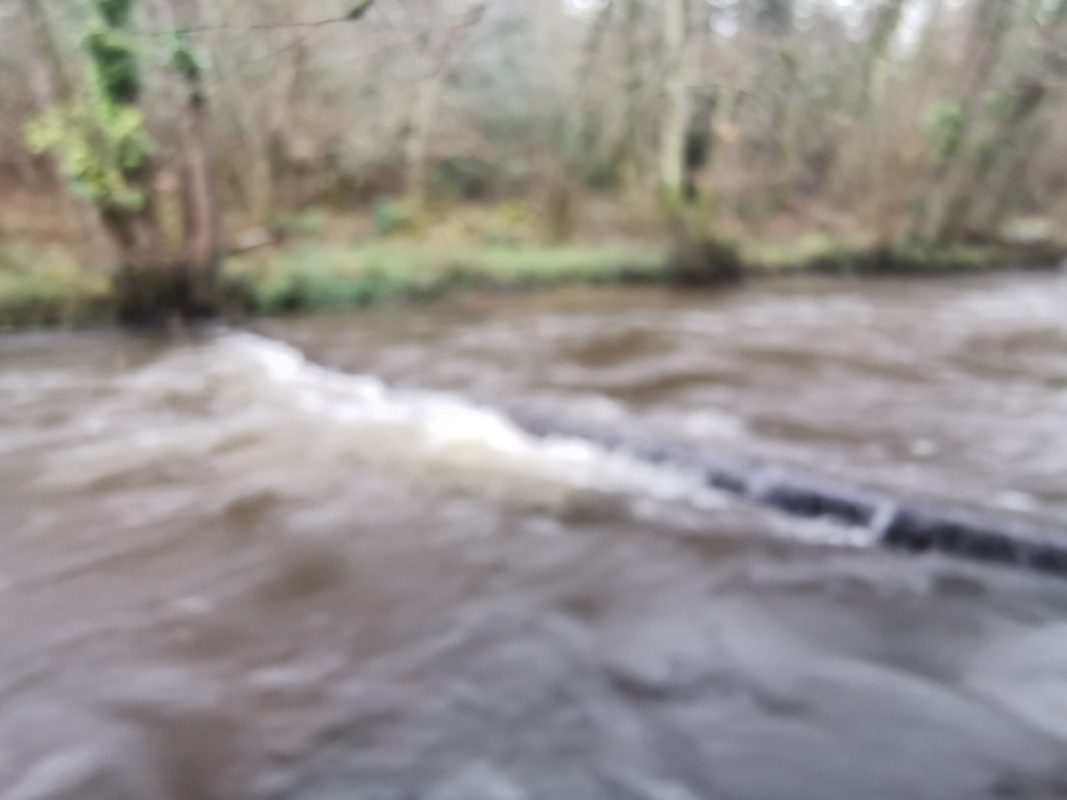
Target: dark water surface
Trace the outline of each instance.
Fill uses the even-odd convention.
[[[526,436],[494,407],[685,441],[714,449],[802,464],[860,482],[1067,524],[1067,278],[1018,277],[936,283],[795,282],[712,296],[605,290],[451,300],[430,307],[266,322],[258,330],[171,343],[103,334],[23,334],[0,340],[0,798],[372,800],[794,800],[1050,798],[1067,797],[1067,582],[934,559],[904,558],[865,547],[865,536],[740,507],[680,470],[644,464],[587,443]]]

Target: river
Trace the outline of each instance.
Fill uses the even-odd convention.
[[[713,491],[683,467],[652,463],[580,439],[526,434],[507,415],[530,415],[795,465],[859,484],[1067,526],[1067,278],[1051,274],[927,282],[794,280],[711,294],[605,289],[456,297],[423,307],[261,321],[248,328],[166,340],[102,332],[10,334],[0,342],[0,800],[195,800],[956,800],[1067,797],[1067,582],[1010,569],[879,551],[860,532],[786,518]]]

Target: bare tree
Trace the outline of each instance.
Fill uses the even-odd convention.
[[[716,0],[543,0],[400,0],[374,8],[360,2],[329,19],[314,0],[230,0],[198,6],[193,0],[143,0],[117,37],[128,43],[138,90],[133,102],[114,103],[152,144],[134,166],[107,159],[113,184],[137,207],[100,212],[125,262],[136,261],[131,249],[208,274],[220,251],[222,223],[281,231],[311,205],[360,214],[386,198],[407,196],[425,223],[449,209],[429,197],[498,198],[534,203],[553,238],[577,236],[604,204],[654,230],[652,206],[666,207],[672,230],[699,242],[717,230],[751,236],[816,229],[886,239],[909,234],[946,244],[973,235],[992,237],[1013,214],[1051,209],[1067,189],[1063,170],[1046,166],[1067,163],[1067,109],[1056,101],[1063,87],[1061,0]],[[92,53],[79,48],[99,4],[128,0],[19,1],[15,26],[0,26],[2,159],[16,182],[30,180],[31,154],[21,146],[24,122],[42,107],[62,107],[101,137],[101,117],[93,117]],[[165,257],[156,243],[181,244]],[[98,139],[88,151],[106,155]]]
[[[417,206],[424,206],[428,198],[429,154],[434,125],[446,84],[451,76],[465,45],[483,18],[489,5],[489,0],[468,0],[457,21],[450,21],[442,11],[439,0],[425,0],[421,19],[436,19],[436,25],[420,31],[418,37],[425,56],[425,67],[417,82],[414,105],[411,110],[405,144],[405,156],[407,164],[407,183],[409,199]]]
[[[666,0],[663,4],[663,32],[665,105],[660,132],[660,180],[666,203],[673,208],[681,208],[693,199],[687,186],[686,141],[691,111],[691,72],[692,66],[689,25],[689,0]]]

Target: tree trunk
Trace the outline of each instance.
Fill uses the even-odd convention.
[[[212,182],[208,151],[208,108],[202,68],[189,43],[177,32],[171,45],[171,65],[181,80],[182,104],[179,118],[181,150],[179,171],[182,238],[179,255],[175,259],[165,252],[150,203],[138,221],[135,248],[125,261],[117,286],[120,319],[131,324],[153,324],[167,322],[174,318],[195,319],[211,316],[218,312],[218,269],[221,252],[219,223]],[[195,8],[186,6],[179,15],[175,0],[159,0],[156,6],[166,26],[180,32],[177,20],[194,17]],[[152,232],[142,222],[149,219],[153,222]],[[145,179],[151,184],[151,174]]]
[[[941,241],[958,241],[967,233],[972,210],[988,178],[1005,157],[1009,157],[1014,148],[1023,137],[1027,127],[1039,112],[1049,93],[1047,83],[1026,81],[1016,90],[1003,120],[988,138],[978,149],[978,154],[955,186],[945,210],[939,235]],[[995,230],[982,232],[995,235]]]
[[[951,145],[939,158],[927,187],[920,228],[922,238],[936,242],[947,242],[957,236],[964,196],[972,183],[973,173],[971,158],[973,147],[971,142],[976,113],[992,76],[1001,59],[1002,47],[1011,26],[1012,4],[997,0],[978,0],[967,50],[971,60],[959,101],[958,121]]]
[[[37,83],[40,103],[45,106],[55,103],[67,103],[73,95],[73,86],[60,53],[60,48],[43,0],[23,0],[23,9],[30,26],[36,48],[44,65]]]
[[[706,137],[711,121],[705,118],[703,126],[694,126],[694,104],[692,98],[692,62],[688,0],[664,0],[664,75],[666,100],[660,137],[660,177],[663,205],[673,244],[673,261],[678,280],[687,284],[709,284],[726,282],[740,277],[740,263],[734,250],[717,239],[712,232],[710,206],[700,202],[696,173],[703,158],[691,158],[692,131],[698,128],[700,137]]]
[[[600,146],[603,139],[601,105],[596,89],[597,68],[604,42],[612,20],[615,4],[609,1],[594,15],[582,45],[576,70],[572,77],[570,97],[548,137],[549,146],[542,172],[544,176],[544,213],[547,233],[551,241],[562,242],[570,238],[577,223],[579,189],[592,173],[590,165],[595,169],[612,168],[612,164],[606,160]]]
[[[664,0],[664,78],[666,101],[660,133],[660,183],[669,212],[673,209],[678,213],[692,198],[686,198],[685,151],[691,104],[690,97],[690,75],[688,51],[688,0]]]
[[[102,150],[97,157],[112,162],[129,194],[140,195],[135,201],[119,193],[95,202],[104,226],[119,249],[120,264],[115,283],[117,308],[121,321],[136,323],[153,321],[162,312],[170,314],[175,278],[167,258],[158,219],[155,185],[156,165],[146,144],[131,146],[127,136],[127,149],[133,149],[136,157],[121,153],[106,144],[108,137],[99,129],[93,135]],[[92,6],[97,18],[97,28],[90,36],[90,42],[95,38],[99,46],[88,47],[91,80],[97,87],[94,97],[99,124],[105,128],[114,126],[125,116],[140,116],[142,96],[142,77],[138,51],[129,31],[134,4],[116,4],[101,0],[93,0]]]
[[[876,11],[874,24],[865,49],[859,100],[857,106],[860,116],[866,116],[872,106],[878,92],[884,65],[891,45],[900,25],[909,0],[885,0]]]
[[[1036,119],[1018,137],[1009,143],[983,190],[974,201],[968,218],[969,226],[977,230],[999,234],[1008,216],[1019,202],[1035,157],[1047,132],[1042,120]]]
[[[209,158],[208,113],[205,100],[200,93],[202,89],[198,88],[190,97],[183,124],[182,204],[183,210],[184,268],[189,272],[190,292],[190,312],[200,315],[213,313],[218,309],[217,290],[221,253],[221,232]]]
[[[751,154],[762,168],[771,170],[776,177],[771,182],[777,195],[780,187],[777,177],[786,154],[783,131],[791,111],[789,107],[795,104],[795,60],[793,52],[794,18],[794,0],[748,0],[742,7],[742,25],[745,36],[757,54],[754,81],[758,89],[757,102],[747,105],[747,137]]]
[[[917,61],[920,69],[932,69],[935,63],[935,56],[939,53],[940,35],[946,0],[928,0],[928,8],[917,48]]]
[[[603,137],[600,129],[603,119],[597,116],[602,107],[600,95],[597,91],[597,68],[603,46],[614,15],[615,4],[609,0],[595,15],[581,49],[577,72],[573,79],[573,95],[567,109],[563,143],[565,155],[577,162],[567,169],[577,176],[583,174],[590,163],[604,163],[599,144]]]
[[[270,137],[267,127],[259,124],[256,118],[255,110],[249,107],[243,94],[239,92],[223,99],[222,105],[232,109],[235,132],[241,148],[242,159],[226,160],[229,172],[242,199],[244,209],[254,224],[263,225],[268,223],[276,207],[275,173],[271,150]],[[231,85],[223,82],[223,88]]]
[[[40,109],[69,104],[74,96],[74,84],[62,57],[60,44],[46,5],[45,0],[23,0],[23,10],[31,29],[35,49],[39,59],[34,82],[34,86],[37,102]],[[73,203],[80,227],[94,257],[106,258],[110,251],[95,211],[85,200],[75,198]],[[26,163],[26,170],[35,182],[43,178],[62,186],[63,179],[57,166],[52,162],[33,159]]]
[[[830,152],[824,179],[831,194],[839,197],[852,195],[859,191],[867,195],[880,193],[878,162],[881,158],[884,121],[876,118],[884,68],[890,46],[898,31],[908,0],[883,0],[875,9],[873,22],[861,52],[860,80],[851,103],[851,116],[836,148]]]
[[[1058,85],[1067,75],[1067,0],[1061,0],[1051,13],[1044,52],[1035,64],[1031,64],[1000,99],[1003,108],[998,117],[998,122],[988,134],[957,155],[952,164],[942,191],[937,194],[928,231],[928,238],[941,242],[959,241],[968,231],[971,216],[984,185],[1000,164],[1010,158]],[[996,231],[983,231],[992,235]]]
[[[641,122],[644,112],[641,94],[642,84],[641,68],[645,54],[642,47],[642,39],[644,8],[642,0],[624,0],[623,31],[624,42],[622,50],[624,61],[621,67],[624,77],[624,90],[621,132],[615,150],[615,167],[624,191],[631,192],[640,185],[642,178],[642,155],[639,148],[641,136]]]
[[[303,136],[306,126],[304,113],[308,74],[309,49],[306,41],[299,39],[295,44],[292,54],[291,67],[285,82],[285,89],[274,106],[267,141],[268,169],[271,175],[278,179],[279,201],[286,210],[300,209],[306,202],[309,195],[307,184],[308,161],[315,155],[309,151]],[[290,11],[286,18],[296,22],[295,18]]]
[[[429,75],[424,78],[418,90],[409,125],[408,135],[405,144],[405,157],[407,164],[407,193],[409,201],[417,208],[424,208],[429,200],[430,191],[429,182],[429,146],[434,121],[438,110],[446,77],[444,65],[435,67]]]
[[[469,6],[460,25],[445,27],[436,43],[432,33],[427,44],[431,57],[429,68],[419,87],[409,124],[405,147],[407,195],[412,204],[423,208],[429,200],[429,154],[432,131],[446,84],[451,75],[464,44],[480,22],[488,8],[490,0],[475,0]]]

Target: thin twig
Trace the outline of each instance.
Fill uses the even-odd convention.
[[[312,21],[301,21],[285,23],[256,23],[239,25],[233,24],[211,24],[172,28],[165,30],[138,30],[130,31],[131,34],[141,36],[171,36],[176,33],[185,34],[190,34],[221,31],[231,31],[244,32],[262,30],[306,29],[315,29],[339,23],[352,22],[348,17],[335,17]]]
[[[280,56],[306,43],[323,27],[319,24],[279,49],[247,60],[234,65],[220,74],[215,75],[207,85],[212,88],[236,76],[248,68]],[[373,59],[394,50],[417,44],[419,40],[425,33],[440,28],[440,24],[431,24],[409,31],[398,40],[360,54],[361,59]],[[451,31],[463,30],[468,26],[470,21],[466,13],[446,22],[444,28]]]

